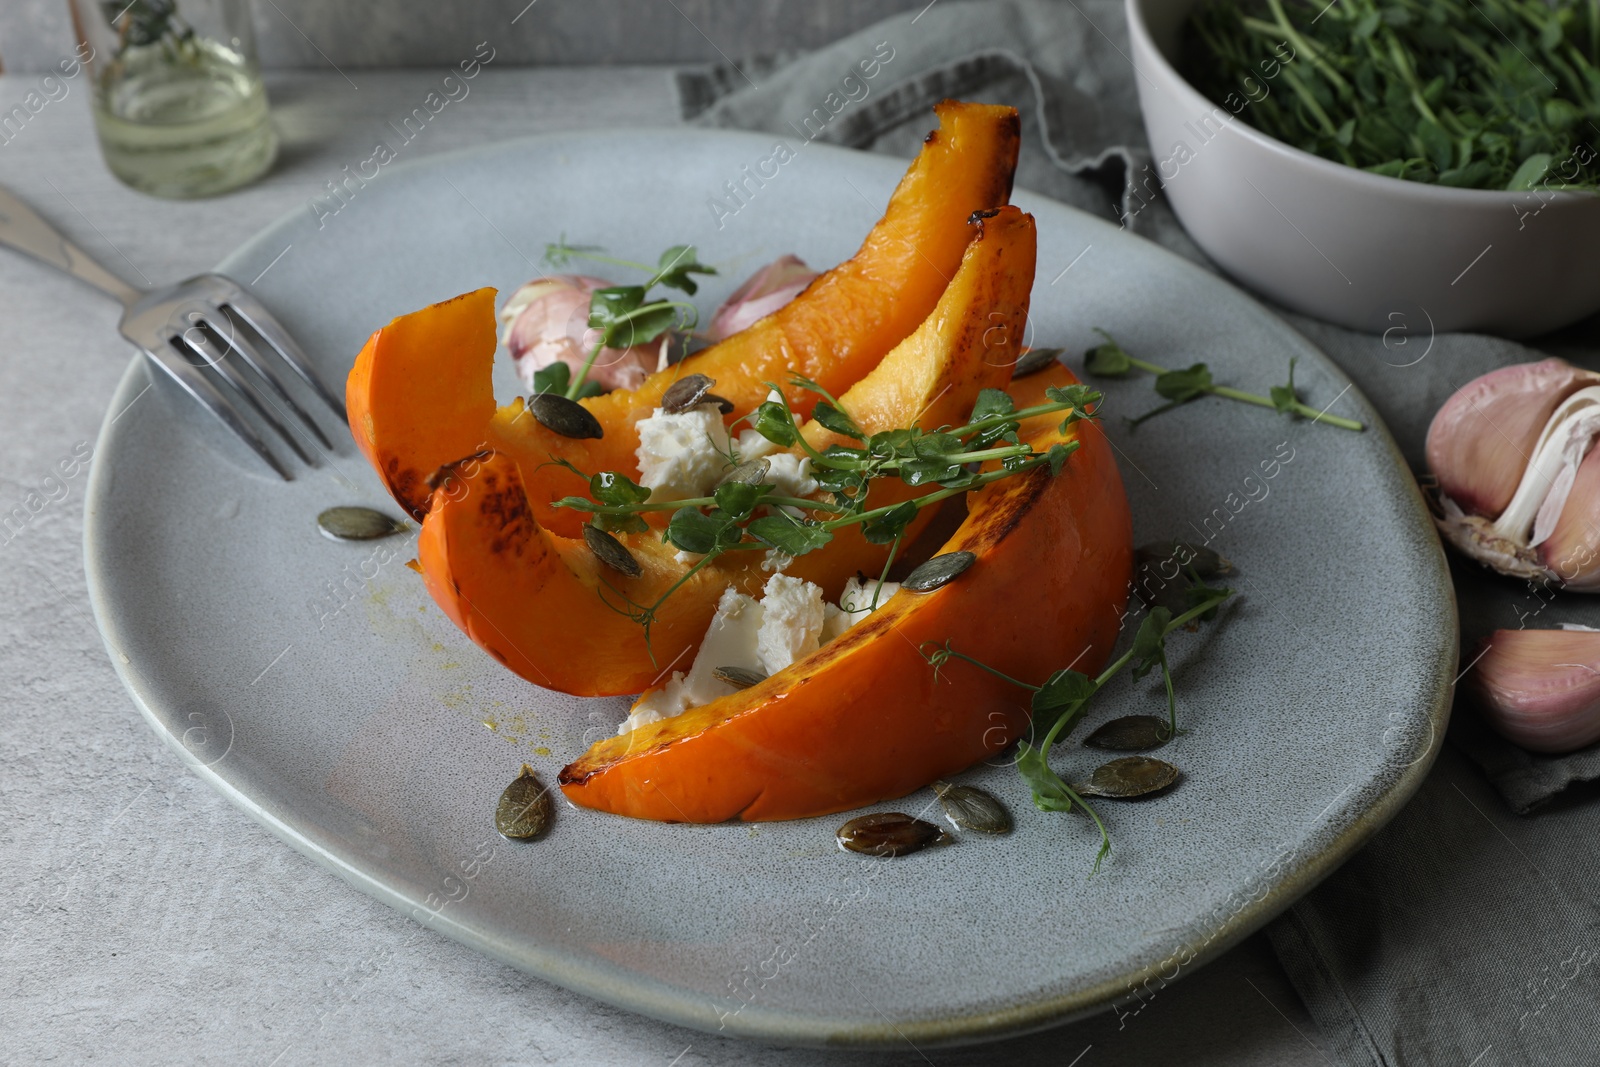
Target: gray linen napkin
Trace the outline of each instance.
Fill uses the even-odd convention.
[[[1440,761],[1413,802],[1355,858],[1268,928],[1273,945],[1312,1014],[1346,1064],[1393,1066],[1600,1065],[1600,914],[1593,888],[1600,879],[1600,789],[1570,786],[1600,778],[1600,746],[1559,759],[1526,753],[1486,730],[1469,706],[1459,706]],[[894,51],[869,92],[821,124],[815,139],[909,157],[928,126],[928,107],[947,96],[1016,104],[1023,114],[1024,149],[1016,183],[1113,220],[1213,270],[1160,199],[1130,212],[1129,190],[1145,181],[1150,158],[1137,106],[1119,0],[938,0],[920,13],[895,17],[786,64],[760,60],[678,75],[684,116],[702,124],[790,133],[882,42]],[[1490,369],[1545,353],[1491,336],[1398,331],[1386,337],[1364,335],[1279,311],[1346,370],[1383,415],[1409,464],[1422,471],[1424,434],[1434,411],[1459,385]],[[1528,617],[1529,593],[1523,586],[1457,561],[1455,571],[1466,654],[1492,629],[1572,621],[1600,625],[1600,599],[1562,596]],[[1600,370],[1600,323],[1593,321],[1545,342],[1546,349]]]

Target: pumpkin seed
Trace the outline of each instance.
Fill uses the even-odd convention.
[[[634,556],[618,539],[608,532],[600,529],[591,523],[583,526],[583,538],[587,546],[600,562],[611,569],[631,578],[638,578],[642,573],[642,567]]]
[[[977,559],[976,555],[967,551],[958,551],[934,557],[915,568],[902,583],[902,587],[916,592],[931,592],[947,584],[966,571]]]
[[[1135,549],[1135,561],[1142,566],[1148,564],[1177,564],[1186,559],[1187,563],[1181,565],[1184,572],[1191,569],[1201,578],[1206,579],[1234,574],[1233,564],[1214,550],[1185,542],[1159,541]]]
[[[721,478],[718,484],[743,484],[756,485],[764,483],[770,471],[770,460],[766,458],[759,458],[736,465]]]
[[[1012,378],[1015,379],[1035,373],[1057,363],[1065,350],[1061,348],[1034,348],[1026,351],[1013,367]]]
[[[1131,798],[1150,794],[1167,788],[1177,781],[1180,771],[1171,764],[1161,760],[1143,756],[1130,756],[1113,760],[1095,770],[1088,781],[1072,787],[1081,795],[1115,798]]]
[[[1006,808],[992,795],[978,788],[941,782],[933,783],[933,789],[949,821],[959,828],[992,834],[1008,834],[1013,828],[1013,820]]]
[[[951,837],[939,826],[899,812],[878,812],[852,819],[839,829],[836,836],[839,846],[843,849],[867,855],[890,858],[909,854],[935,844],[945,844]]]
[[[1171,727],[1168,719],[1147,715],[1130,715],[1111,720],[1092,732],[1083,742],[1084,746],[1117,751],[1142,751],[1161,747],[1171,739]]]
[[[700,400],[699,404],[716,404],[721,414],[726,415],[733,413],[735,406],[731,400],[716,394],[707,393]]]
[[[769,676],[762,671],[749,669],[737,666],[720,666],[714,668],[712,672],[714,676],[738,689],[746,689],[754,686],[765,680]]]
[[[603,428],[599,422],[589,411],[573,400],[556,393],[542,392],[527,397],[526,407],[536,420],[556,434],[572,439],[597,439],[603,437]]]
[[[384,513],[362,506],[339,506],[326,509],[317,516],[318,527],[325,536],[338,541],[365,541],[389,536],[403,531],[407,528],[406,524]]]
[[[496,828],[505,837],[515,839],[530,839],[539,836],[547,827],[551,819],[553,808],[549,791],[537,777],[532,768],[524,764],[520,774],[503,792],[496,807],[495,820]]]
[[[715,380],[703,374],[695,373],[680,378],[667,388],[661,397],[660,406],[666,414],[677,414],[691,409],[699,404],[714,384]]]

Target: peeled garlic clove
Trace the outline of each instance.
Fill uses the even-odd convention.
[[[788,254],[763,267],[743,283],[715,312],[707,331],[712,341],[720,341],[739,332],[783,307],[808,286],[818,274],[796,256]]]
[[[1439,483],[1439,530],[1464,553],[1503,573],[1535,581],[1560,580],[1573,589],[1600,588],[1600,531],[1590,513],[1600,507],[1600,461],[1590,465],[1586,459],[1600,431],[1600,375],[1554,359],[1504,368],[1474,380],[1453,395],[1435,416],[1427,438],[1427,460]]]
[[[1600,376],[1553,358],[1534,363],[1510,366],[1485,374],[1462,387],[1441,407],[1431,423],[1426,442],[1426,462],[1439,481],[1439,489],[1458,504],[1465,513],[1495,518],[1507,509],[1520,482],[1535,443],[1557,407],[1573,393],[1586,386],[1600,384]]]
[[[1490,725],[1503,736],[1529,750],[1546,753],[1567,753],[1600,741],[1600,632],[1581,630],[1500,630],[1489,636],[1486,649],[1472,669],[1469,684]]]
[[[592,292],[612,284],[603,279],[580,275],[555,275],[527,283],[514,292],[501,311],[502,341],[509,351],[525,389],[534,391],[534,372],[558,361],[567,363],[575,372],[585,364],[591,349],[600,340],[600,331],[587,326]],[[653,344],[625,349],[602,348],[588,376],[606,389],[634,389],[663,363],[661,345]]]

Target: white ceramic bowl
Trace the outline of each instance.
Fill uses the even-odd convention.
[[[1125,0],[1138,93],[1154,161],[1173,209],[1195,242],[1232,277],[1283,306],[1366,332],[1474,330],[1519,337],[1543,333],[1600,311],[1600,196],[1576,193],[1464,190],[1377,176],[1303,152],[1257,131],[1240,117],[1263,92],[1289,92],[1283,82],[1264,76],[1219,104],[1204,97],[1175,70],[1180,29],[1195,0]],[[1276,74],[1270,49],[1261,57]]]

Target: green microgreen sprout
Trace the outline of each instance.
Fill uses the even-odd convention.
[[[693,296],[698,287],[692,275],[715,275],[717,269],[699,262],[693,245],[676,245],[664,251],[654,266],[609,256],[594,246],[568,245],[564,239],[546,247],[545,258],[552,266],[561,267],[578,258],[641,270],[649,276],[643,284],[612,286],[595,290],[591,296],[588,326],[601,332],[576,375],[571,375],[564,363],[554,364],[535,373],[535,391],[556,392],[575,400],[601,391],[587,379],[596,359],[604,348],[624,349],[651,343],[671,329],[690,330],[698,323],[697,310],[691,302],[649,297],[649,291],[658,285]]]
[[[1046,402],[1016,410],[1010,396],[999,390],[983,390],[966,425],[930,431],[910,426],[867,435],[838,399],[810,379],[795,377],[790,385],[820,395],[812,417],[839,435],[859,442],[858,446],[832,444],[819,450],[799,430],[789,401],[773,383],[765,383],[779,399],[766,401],[746,418],[763,437],[782,448],[800,447],[812,460],[811,475],[825,495],[818,499],[778,495],[771,485],[730,482],[717,486],[710,496],[656,501],[648,488],[615,470],[589,476],[568,462],[553,460],[588,481],[590,496],[564,496],[552,505],[582,512],[600,529],[614,533],[642,533],[650,529],[643,517],[648,512],[671,512],[661,539],[681,551],[702,557],[653,604],[639,604],[612,588],[626,606],[611,605],[645,627],[646,638],[663,602],[711,560],[729,551],[770,550],[794,558],[825,547],[843,527],[859,525],[867,542],[892,546],[873,598],[874,605],[911,524],[921,510],[980,487],[1039,468],[1058,475],[1079,442],[1056,442],[1040,453],[1017,436],[1021,420],[1044,415],[1062,415],[1061,429],[1094,416],[1102,394],[1081,384],[1046,389]],[[914,487],[937,487],[912,499],[873,507],[871,485],[889,477]]]
[[[1269,397],[1214,383],[1208,364],[1197,363],[1183,369],[1172,370],[1132,356],[1106,330],[1096,328],[1105,341],[1085,352],[1085,371],[1096,377],[1123,378],[1137,371],[1155,375],[1154,390],[1169,402],[1128,421],[1135,427],[1150,419],[1205,395],[1216,396],[1271,409],[1295,418],[1303,418],[1360,433],[1366,427],[1360,422],[1314,409],[1299,399],[1294,384],[1294,359],[1290,360],[1288,385],[1271,387]]]
[[[1179,63],[1187,77],[1204,94],[1266,134],[1306,151],[1376,174],[1445,186],[1529,192],[1527,216],[1556,190],[1600,191],[1600,158],[1590,138],[1600,117],[1600,5],[1591,0],[1267,0],[1206,0],[1195,8],[1186,25]]]
[[[1235,594],[1231,589],[1201,585],[1190,586],[1190,599],[1194,606],[1175,617],[1167,608],[1155,607],[1145,616],[1129,648],[1094,678],[1068,667],[1056,671],[1037,686],[1005,674],[978,659],[957,651],[949,640],[942,646],[929,642],[919,649],[936,674],[952,659],[971,664],[1019,688],[1032,691],[1030,736],[1019,741],[1016,763],[1019,773],[1030,788],[1036,808],[1043,811],[1070,811],[1077,806],[1092,818],[1102,838],[1091,873],[1096,873],[1111,848],[1109,832],[1097,812],[1049,765],[1048,756],[1054,746],[1063,742],[1086,715],[1092,698],[1115,676],[1129,667],[1137,680],[1158,667],[1162,673],[1168,707],[1168,737],[1177,734],[1177,712],[1174,686],[1165,648],[1166,638],[1175,630],[1212,617],[1221,604]]]

